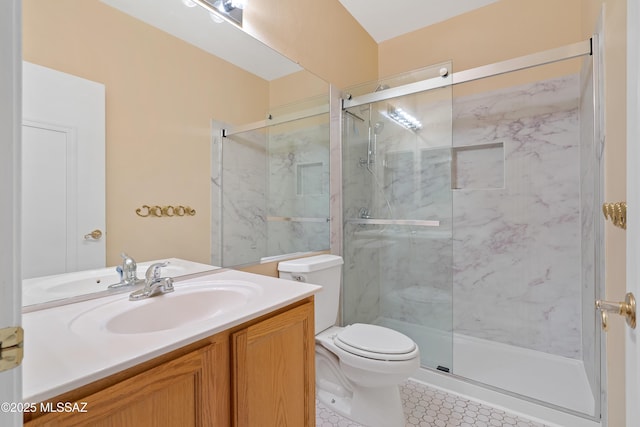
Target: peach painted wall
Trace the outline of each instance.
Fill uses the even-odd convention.
[[[560,2],[553,0],[525,1],[502,0],[479,9],[383,42],[379,46],[379,76],[384,77],[451,60],[454,72],[494,63],[588,39],[583,35],[581,29],[581,0],[568,0]],[[454,87],[454,96],[460,96],[539,80],[578,72],[581,60],[572,60],[508,74]],[[554,13],[548,13],[553,8]]]
[[[379,75],[383,77],[450,60],[454,61],[454,71],[459,71],[483,65],[489,64],[556,47],[582,40],[580,13],[575,12],[580,10],[581,0],[547,0],[525,1],[502,0],[471,12],[380,43],[379,48]]]
[[[169,257],[178,257],[208,263],[210,258],[210,124],[211,118],[235,124],[242,124],[264,119],[268,107],[269,83],[199,49],[95,0],[23,0],[23,52],[25,60],[105,84],[106,88],[106,139],[107,265],[120,264],[120,251],[126,251],[139,261]],[[134,211],[143,205],[188,205],[197,210],[195,217],[169,218],[140,218]]]
[[[329,88],[327,82],[308,71],[304,70],[278,79],[275,79],[269,82],[269,101],[271,106],[278,107],[290,104],[299,101],[322,96],[327,97]]]
[[[342,88],[366,81],[377,79],[378,53],[378,45],[344,8],[339,1],[293,0],[251,0],[251,7],[245,10],[244,29],[250,34],[312,72],[324,80]]]

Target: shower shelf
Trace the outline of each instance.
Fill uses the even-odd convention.
[[[440,221],[436,220],[407,220],[385,219],[370,219],[356,218],[346,219],[347,223],[355,224],[378,225],[398,225],[415,226],[436,227],[440,227]]]

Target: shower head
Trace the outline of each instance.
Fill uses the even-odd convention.
[[[376,122],[373,128],[374,134],[377,135],[378,135],[383,131],[384,127],[384,122],[380,121]]]

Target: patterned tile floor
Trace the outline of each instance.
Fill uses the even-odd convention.
[[[429,387],[423,384],[409,380],[401,386],[401,395],[407,422],[405,427],[529,427],[545,427],[544,424],[531,421],[492,407]],[[335,413],[321,403],[317,401],[316,422],[316,427],[361,427],[360,425]]]

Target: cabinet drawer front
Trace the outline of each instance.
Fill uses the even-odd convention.
[[[203,410],[204,396],[208,392],[203,392],[202,385],[208,383],[209,370],[206,366],[207,360],[214,346],[212,345],[160,365],[81,399],[78,403],[87,412],[51,412],[24,424],[28,427],[45,426],[51,427],[58,426],[70,427],[75,426],[110,427],[138,427],[211,426],[212,422],[206,419],[211,411]],[[50,402],[52,408],[57,407],[57,402]]]

